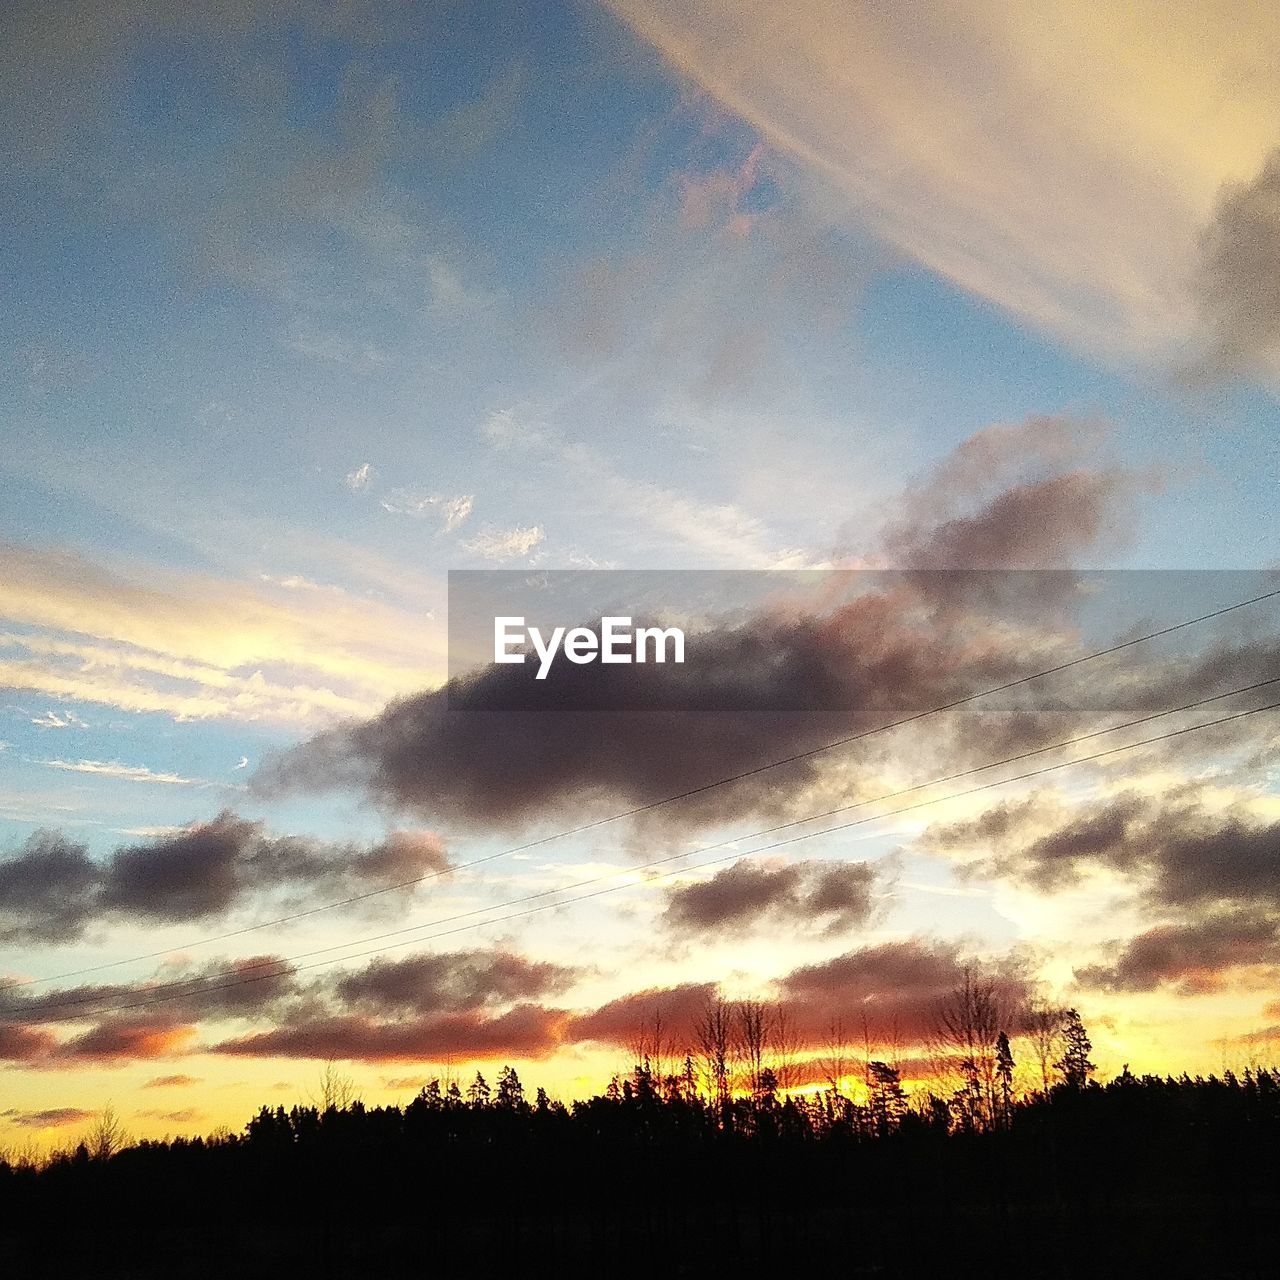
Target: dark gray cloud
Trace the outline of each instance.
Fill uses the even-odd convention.
[[[974,653],[975,620],[951,616],[932,618],[915,584],[903,583],[888,591],[869,593],[822,617],[764,616],[690,638],[684,665],[621,666],[553,664],[547,680],[535,686],[529,666],[488,666],[472,676],[393,703],[376,718],[329,732],[267,763],[254,784],[269,793],[350,786],[364,789],[384,805],[462,823],[515,826],[573,803],[592,807],[640,805],[759,765],[780,755],[811,749],[840,736],[960,695],[983,682],[998,682],[1026,668],[1027,651],[993,645]],[[679,807],[681,820],[693,822],[746,811],[780,812],[822,772],[822,762],[809,760],[741,787],[726,787]]]
[[[1212,221],[1204,232],[1201,245],[1200,300],[1211,343],[1206,359],[1208,370],[1220,373],[1255,373],[1280,355],[1280,150],[1272,152],[1257,175],[1248,182],[1229,183],[1222,189]]]
[[[0,939],[7,941],[34,941],[42,938],[52,943],[73,939],[81,933],[99,883],[99,870],[89,858],[86,847],[54,831],[39,831],[30,836],[17,854],[0,862]]]
[[[870,546],[864,530],[845,529],[850,545],[895,568],[935,570],[1062,569],[1075,565],[1081,553],[1111,548],[1126,539],[1132,522],[1133,498],[1149,481],[1105,457],[1107,427],[1097,422],[1053,415],[1037,415],[1015,423],[996,424],[973,433],[887,505]],[[1040,589],[1061,585],[1047,575]]]
[[[926,846],[946,851],[965,851],[978,856],[967,870],[1018,880],[1046,892],[1075,884],[1089,864],[1104,865],[1124,871],[1136,871],[1142,858],[1135,836],[1150,812],[1150,800],[1128,793],[1053,825],[1053,818],[1062,814],[1055,801],[1032,800],[998,804],[972,821],[931,826],[923,839]],[[1047,822],[1052,829],[1037,835],[1027,834]]]
[[[310,1009],[325,992],[318,984],[301,985],[288,961],[279,956],[251,956],[230,960],[211,960],[200,966],[164,964],[153,978],[130,983],[98,983],[51,989],[0,982],[0,1059],[28,1060],[39,1059],[52,1066],[108,1048],[122,1056],[131,1045],[140,1058],[148,1042],[165,1049],[192,1032],[197,1021],[294,1015]],[[72,1039],[55,1039],[48,1028],[82,1028]]]
[[[1184,995],[1204,994],[1221,990],[1235,979],[1238,970],[1280,964],[1280,916],[1262,911],[1241,909],[1215,912],[1203,917],[1158,925],[1113,947],[1114,958],[1105,964],[1088,966],[1075,970],[1076,980],[1083,986],[1115,991],[1146,992],[1168,985]]]
[[[1107,869],[1131,878],[1150,908],[1161,911],[1245,907],[1280,908],[1280,822],[1265,821],[1241,806],[1224,811],[1199,801],[1194,784],[1161,796],[1124,792],[1075,813],[1050,797],[1001,806],[973,822],[933,826],[924,836],[926,846],[967,855],[969,872],[1012,879],[1046,891],[1076,884],[1090,869]]]
[[[1074,563],[1082,548],[1099,548],[1120,537],[1123,527],[1117,498],[1133,493],[1133,480],[1122,472],[1081,470],[1017,484],[1003,491],[976,512],[956,516],[932,525],[906,524],[890,531],[884,546],[894,563],[909,568],[974,570],[1063,568]]]
[[[683,885],[668,892],[665,919],[670,928],[688,932],[739,930],[770,923],[811,928],[830,933],[867,923],[872,913],[876,871],[872,863],[839,863],[803,861],[772,868],[746,858],[702,882]]]
[[[447,858],[440,838],[425,832],[394,832],[379,843],[361,846],[266,834],[262,824],[225,812],[213,820],[157,840],[119,847],[101,861],[91,858],[86,846],[53,832],[38,832],[0,863],[0,940],[25,943],[54,943],[78,938],[94,923],[123,919],[157,922],[201,921],[224,915],[251,900],[297,902],[355,894],[400,883],[447,869]]]
[[[816,599],[809,610],[775,608],[723,619],[689,634],[684,665],[554,665],[539,683],[530,665],[489,665],[437,689],[400,699],[371,720],[339,727],[268,761],[253,784],[268,795],[339,787],[361,790],[385,806],[464,825],[519,827],[572,806],[575,814],[643,805],[1012,679],[1079,653],[1080,614],[1092,599],[1080,576],[1064,567],[1122,533],[1141,483],[1121,466],[1079,464],[1100,428],[1064,419],[1039,419],[980,431],[906,493],[890,514],[876,553],[904,570],[859,581],[859,594]],[[790,814],[803,794],[825,777],[833,760],[818,757],[705,793],[649,816],[645,822],[692,827],[733,816]],[[972,733],[964,715],[952,717],[943,733],[930,734],[919,755],[923,763],[947,753],[946,764],[1046,740],[1039,690],[1027,703],[1004,699],[999,722]],[[1059,681],[1062,713],[1048,728],[1069,732],[1120,704],[1095,687]],[[863,744],[857,751],[865,761],[879,744]],[[1127,707],[1142,690],[1124,689]]]
[[[367,1013],[423,1015],[458,1012],[562,993],[581,975],[574,969],[545,962],[534,962],[516,953],[500,951],[473,951],[461,953],[415,956],[398,960],[377,960],[359,972],[346,975],[336,983],[335,992],[343,1004]]]
[[[381,805],[435,822],[512,829],[571,810],[575,821],[611,810],[643,806],[1019,678],[1081,655],[1096,642],[1110,643],[1260,591],[1259,579],[1238,583],[1180,579],[1156,584],[1071,574],[922,572],[877,576],[868,589],[815,613],[766,611],[689,633],[684,665],[551,665],[546,681],[536,682],[533,665],[489,665],[442,688],[400,699],[371,720],[341,726],[267,761],[253,784],[267,795],[336,788],[361,790]],[[1177,651],[1158,644],[1134,653],[1135,661],[1102,662],[942,716],[922,732],[903,731],[713,788],[647,815],[652,826],[688,829],[730,819],[795,817],[809,794],[837,769],[848,800],[871,794],[880,752],[910,753],[924,777],[982,763],[1275,676],[1280,667],[1280,639],[1240,624],[1238,629],[1189,633]],[[1243,750],[1275,751],[1262,716],[1174,741],[1167,750],[1182,759],[1209,752],[1230,760]],[[1097,628],[1103,599],[1117,610],[1116,629],[1082,642],[1081,615]],[[1276,699],[1274,688],[1202,712],[1205,719]],[[1120,621],[1140,587],[1162,612]],[[1150,735],[1186,722],[1153,723]]]

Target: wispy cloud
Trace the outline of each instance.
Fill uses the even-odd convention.
[[[43,716],[32,718],[31,723],[39,728],[58,729],[74,728],[79,729],[86,729],[90,726],[73,712],[66,712],[60,715],[52,710],[47,710]]]
[[[483,528],[471,539],[463,544],[465,549],[488,560],[501,561],[526,557],[544,541],[544,532],[539,526],[517,527],[511,529]]]
[[[535,418],[526,418],[509,409],[493,413],[481,426],[481,437],[501,449],[519,448],[543,461],[561,475],[569,475],[586,501],[596,503],[612,524],[623,522],[644,528],[667,543],[677,543],[710,563],[743,568],[794,568],[817,567],[817,563],[804,551],[782,546],[774,531],[763,521],[732,502],[705,500],[667,485],[631,478],[621,473],[601,452],[589,445],[565,440],[555,427]]]
[[[50,768],[136,782],[195,787],[224,787],[230,785],[197,778],[191,778],[170,772],[155,771],[148,767],[128,765],[113,761],[44,759],[32,762]]]
[[[380,506],[389,513],[417,518],[433,518],[438,520],[444,532],[452,532],[465,522],[474,508],[474,495],[447,496],[411,488],[399,488],[389,492],[380,501]]]
[[[358,491],[368,487],[375,475],[375,470],[369,462],[364,462],[347,474],[344,478],[344,484],[353,491]]]
[[[285,346],[298,354],[314,360],[342,365],[358,373],[368,373],[392,362],[392,356],[374,343],[353,341],[337,333],[321,333],[306,331],[286,339]]]
[[[1252,176],[1276,138],[1270,69],[1280,47],[1280,28],[1266,7],[1248,7],[1224,23],[1192,0],[1122,9],[1091,0],[1046,14],[1010,0],[959,8],[931,0],[905,11],[864,0],[803,0],[787,7],[785,24],[766,0],[608,0],[609,5],[680,72],[744,119],[804,174],[847,198],[851,210],[889,244],[935,272],[1094,352],[1172,353],[1196,325],[1190,291],[1198,233],[1224,180]]]
[[[427,610],[396,607],[350,589],[316,586],[298,578],[261,579],[254,582],[160,571],[139,563],[115,570],[72,553],[5,546],[6,571],[0,583],[0,616],[16,626],[0,635],[0,684],[49,696],[192,719],[219,718],[305,722],[358,714],[402,693],[439,681],[443,636]]]
[[[1280,364],[1280,202],[1280,149],[1272,152],[1258,174],[1251,181],[1226,185],[1203,241],[1203,261],[1199,279],[1202,309],[1210,338],[1202,369],[1220,374],[1274,371]]]
[[[202,1083],[201,1079],[187,1074],[170,1074],[153,1077],[143,1083],[142,1088],[186,1087]]]

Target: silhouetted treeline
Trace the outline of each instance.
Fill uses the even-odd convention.
[[[563,1106],[540,1092],[529,1100],[513,1070],[463,1088],[432,1083],[405,1107],[367,1107],[359,1102],[260,1110],[240,1135],[76,1149],[37,1167],[0,1164],[0,1256],[12,1276],[638,1276],[793,1275],[803,1270],[857,1277],[949,1275],[1264,1277],[1274,1275],[1280,1242],[1280,1073],[1264,1070],[1197,1079],[1122,1076],[1104,1085],[1076,1080],[1010,1103],[999,1124],[979,1129],[956,1124],[953,1101],[926,1094],[900,1097],[892,1076],[860,1104],[832,1089],[784,1098],[769,1086],[751,1096],[702,1096],[691,1075],[660,1087],[644,1064],[601,1095]]]

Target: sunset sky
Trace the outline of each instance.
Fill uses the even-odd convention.
[[[505,1061],[564,1098],[602,1087],[655,1007],[680,1035],[710,993],[783,1000],[815,1038],[835,1015],[912,1069],[924,1057],[929,1008],[970,964],[1083,1013],[1101,1070],[1218,1070],[1270,1056],[1280,1039],[1280,710],[946,801],[953,792],[1279,701],[1280,598],[1267,599],[1033,684],[634,816],[547,838],[1280,589],[1280,13],[1262,1],[917,3],[732,0],[493,3],[16,0],[0,16],[0,149],[4,153],[0,409],[0,1145],[65,1143],[108,1101],[136,1135],[237,1128],[259,1104],[305,1100],[331,1057],[370,1101],[405,1100],[431,1075],[493,1075]],[[450,570],[776,570],[735,613],[695,618],[687,687],[725,694],[708,712],[623,712],[451,731],[443,711]],[[752,834],[1140,718],[1146,723],[1018,765],[752,840]],[[1052,569],[998,583],[839,571]],[[763,714],[752,700],[782,682],[823,709]]]

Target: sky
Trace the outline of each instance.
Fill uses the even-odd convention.
[[[753,0],[432,3],[18,3],[0,17],[0,264],[0,996],[0,1144],[64,1142],[108,1101],[138,1135],[238,1127],[259,1103],[307,1099],[332,1058],[371,1101],[405,1100],[431,1075],[494,1074],[505,1061],[561,1097],[602,1087],[653,1010],[683,1028],[711,994],[783,1001],[815,1039],[836,1015],[908,1064],[924,1059],[928,1008],[970,967],[1084,1013],[1101,1070],[1219,1070],[1265,1057],[1280,1031],[1280,817],[1275,720],[1266,712],[1053,772],[952,799],[935,787],[911,814],[874,798],[1183,705],[1200,707],[1036,758],[1037,768],[1279,701],[1262,683],[1280,675],[1276,600],[1246,606],[1034,686],[630,817],[561,834],[1279,588],[1280,17],[1265,3],[758,3]],[[684,602],[700,644],[675,694],[714,687],[724,698],[699,715],[617,714],[513,716],[488,729],[446,715],[450,570],[561,571],[752,571],[733,616]],[[754,833],[857,802],[868,820],[763,851]],[[800,701],[762,713],[780,680]],[[482,669],[468,687],[482,700],[500,688]],[[955,570],[998,571],[989,590]],[[611,892],[574,903],[586,880]]]

